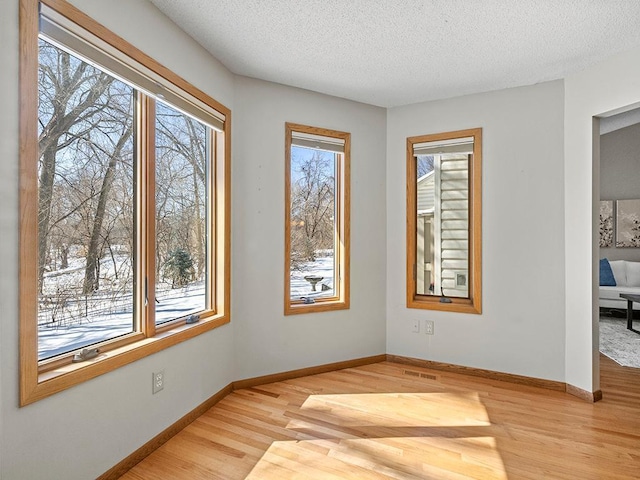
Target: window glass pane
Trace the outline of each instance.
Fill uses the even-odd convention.
[[[134,270],[135,234],[134,223],[133,104],[134,92],[131,87],[44,40],[39,40],[39,83],[38,244],[38,359],[47,358],[134,331]]]
[[[290,300],[298,300],[306,298],[323,298],[336,296],[336,281],[337,276],[336,241],[336,171],[339,154],[326,151],[296,146],[291,146],[290,183],[291,187],[290,210]]]
[[[434,175],[435,159],[433,155],[420,155],[416,157],[417,179],[417,221],[416,228],[417,232],[416,251],[417,264],[416,277],[416,289],[418,294],[434,294],[435,284],[434,268],[435,264],[434,231],[434,217],[436,202]]]
[[[210,193],[207,188],[208,164],[210,131],[205,125],[167,105],[158,102],[156,109],[156,165],[155,169],[156,183],[156,288],[155,295],[156,324],[204,311],[209,303],[207,292],[209,269],[207,237],[207,221]]]
[[[469,298],[469,292],[468,280],[469,274],[469,154],[444,154],[439,156],[440,180],[440,240],[439,245],[441,262],[440,266],[441,286],[440,291],[444,296],[452,297]]]
[[[460,152],[434,155],[416,155],[416,200],[417,204],[416,233],[416,294],[469,298],[468,280],[469,272],[469,184],[468,180],[469,156]]]

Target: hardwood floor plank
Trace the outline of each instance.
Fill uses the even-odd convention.
[[[230,394],[122,477],[126,480],[185,479],[249,479],[258,480],[313,479],[403,479],[568,479],[631,479],[640,477],[640,370],[620,366],[606,357],[601,357],[603,401],[595,403],[584,402],[566,393],[410,365],[383,362],[241,389]]]

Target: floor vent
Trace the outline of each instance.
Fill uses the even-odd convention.
[[[434,375],[410,370],[404,370],[403,372],[405,375],[422,378],[433,380],[435,380],[438,378]]]

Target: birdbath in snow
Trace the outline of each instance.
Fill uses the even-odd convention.
[[[314,293],[316,290],[316,284],[323,280],[324,277],[313,275],[309,275],[304,277],[304,279],[310,283],[312,288],[311,289]]]

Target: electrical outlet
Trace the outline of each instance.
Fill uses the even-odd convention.
[[[425,334],[430,335],[434,335],[434,321],[431,320],[427,320],[425,323]]]
[[[165,381],[165,374],[164,370],[160,370],[162,371],[155,372],[152,374],[153,378],[152,393],[155,394],[162,390],[163,390]]]
[[[413,320],[412,329],[412,333],[419,333],[420,331],[420,320],[416,320]]]

